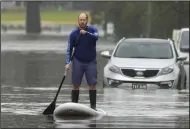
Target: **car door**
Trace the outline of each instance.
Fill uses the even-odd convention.
[[[184,61],[177,61],[176,59],[176,62],[178,66],[178,67],[180,70],[180,75],[178,75],[182,78],[180,78],[181,80],[181,85],[183,85],[186,80],[185,81],[186,73],[184,66]],[[179,55],[175,46],[176,45],[172,45],[174,46],[174,50],[177,58],[178,56],[179,58]]]

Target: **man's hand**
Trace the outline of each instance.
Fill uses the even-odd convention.
[[[70,64],[66,64],[65,67],[66,72],[67,71],[71,69]]]
[[[86,34],[88,32],[84,30],[80,30],[81,35],[82,34]]]

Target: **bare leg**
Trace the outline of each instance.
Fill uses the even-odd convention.
[[[72,90],[79,90],[80,85],[73,85]]]
[[[96,90],[96,85],[89,85],[89,90]]]

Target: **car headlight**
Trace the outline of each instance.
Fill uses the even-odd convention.
[[[172,66],[166,67],[161,70],[160,75],[165,75],[170,73],[173,72],[174,68],[173,64]]]
[[[109,70],[115,73],[119,73],[120,74],[121,73],[120,69],[116,66],[112,65],[114,66],[110,66],[109,69]]]

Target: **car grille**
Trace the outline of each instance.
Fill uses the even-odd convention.
[[[140,72],[138,71],[133,70],[135,69],[121,69],[122,73],[127,76],[132,77],[137,77],[135,76],[142,77],[146,77],[144,78],[152,77],[156,76],[158,74],[159,70],[150,70],[140,71],[141,73],[142,71],[143,75],[138,75],[137,72]]]

